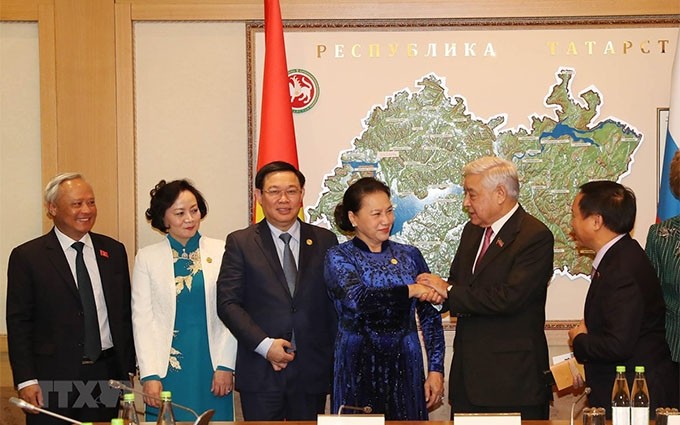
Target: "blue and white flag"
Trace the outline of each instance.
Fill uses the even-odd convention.
[[[659,190],[659,200],[657,212],[657,221],[662,221],[680,214],[680,202],[671,192],[669,180],[670,176],[670,167],[671,161],[674,155],[679,148],[680,138],[680,32],[675,47],[676,48],[671,80],[671,89],[669,119],[664,152],[662,173]]]

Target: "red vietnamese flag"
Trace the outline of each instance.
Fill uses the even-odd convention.
[[[257,170],[268,163],[274,161],[285,161],[299,169],[292,109],[289,88],[289,82],[282,22],[279,0],[264,0],[265,41],[265,54],[263,78],[260,132],[257,159]],[[256,203],[253,220],[257,222],[264,218],[261,206]]]

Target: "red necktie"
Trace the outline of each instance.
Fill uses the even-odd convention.
[[[490,244],[493,237],[493,231],[491,227],[490,226],[486,228],[484,235],[483,243],[479,254],[475,263],[475,271],[479,263],[485,254]]]

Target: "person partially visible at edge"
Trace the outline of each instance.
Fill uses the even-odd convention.
[[[589,405],[606,408],[607,417],[611,418],[611,391],[618,365],[626,366],[628,383],[633,383],[635,366],[644,366],[651,401],[650,412],[653,418],[656,407],[678,407],[678,366],[673,362],[665,336],[665,307],[662,291],[653,267],[639,243],[629,236],[635,225],[636,207],[635,194],[628,188],[613,181],[593,181],[582,185],[572,204],[572,236],[578,248],[586,248],[595,252],[591,282],[585,301],[583,320],[569,332],[569,343],[577,360],[585,366],[585,384],[592,389],[588,397]],[[576,387],[584,385],[578,375],[573,378]]]
[[[666,329],[666,338],[670,348],[673,360],[680,363],[680,214],[660,223],[651,225],[648,232],[645,250],[651,262],[655,269],[661,285],[666,307],[665,325]],[[680,198],[680,151],[677,151],[672,159],[670,167],[670,188],[675,198]]]
[[[445,343],[440,312],[431,304],[420,299],[442,301],[433,289],[415,282],[417,275],[430,271],[421,253],[417,248],[388,240],[395,219],[390,190],[385,184],[371,177],[364,177],[349,186],[335,212],[336,227],[355,236],[351,240],[328,250],[325,262],[325,276],[328,290],[339,316],[339,325],[334,358],[334,379],[331,411],[336,412],[342,405],[371,407],[373,413],[383,413],[387,420],[428,420],[428,409],[441,402],[444,392],[443,383]],[[428,371],[426,379],[423,368],[423,354],[416,322],[416,314],[422,331],[424,345],[428,362]]]
[[[91,231],[98,215],[93,188],[80,173],[62,173],[50,180],[45,187],[44,197],[47,214],[55,225],[48,233],[14,248],[9,257],[6,313],[9,357],[14,380],[20,398],[36,406],[41,406],[55,413],[83,422],[108,422],[118,411],[118,391],[108,387],[108,379],[125,380],[136,370],[130,307],[130,282],[127,255],[124,245],[109,237]],[[27,414],[27,425],[62,424],[61,420],[45,414]]]
[[[202,236],[198,229],[208,212],[207,203],[201,193],[187,180],[176,180],[168,182],[161,180],[151,191],[150,205],[145,214],[152,227],[167,236],[159,242],[140,249],[136,256],[132,281],[132,316],[136,350],[147,408],[146,421],[156,421],[161,390],[171,390],[173,400],[200,413],[210,409],[214,410],[213,421],[234,421],[233,392],[235,362],[237,341],[217,316],[216,306],[216,283],[224,250],[224,242]],[[175,409],[175,418],[181,421],[195,421],[191,413],[181,409]]]
[[[323,275],[323,260],[327,249],[337,244],[337,237],[328,230],[302,222],[298,217],[304,194],[305,176],[290,163],[277,161],[266,164],[258,171],[255,178],[255,196],[264,213],[264,219],[258,223],[229,234],[218,280],[217,310],[220,317],[238,340],[236,388],[239,392],[244,419],[249,421],[316,420],[318,414],[324,411],[331,380],[333,347],[337,326],[337,317],[327,293]]]
[[[552,391],[543,373],[549,368],[547,343],[544,331],[547,288],[553,273],[553,234],[543,223],[526,212],[518,202],[519,184],[516,168],[512,162],[496,157],[482,157],[466,165],[463,170],[464,207],[470,218],[464,229],[446,282],[434,274],[421,274],[416,281],[431,286],[446,300],[443,309],[458,317],[454,342],[454,351],[449,381],[449,398],[452,404],[452,413],[481,413],[520,412],[523,421],[548,419]]]

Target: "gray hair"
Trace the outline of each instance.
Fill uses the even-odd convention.
[[[491,190],[500,185],[504,187],[509,197],[517,200],[519,195],[519,184],[517,170],[514,164],[510,161],[494,156],[487,156],[478,159],[467,164],[463,170],[463,177],[470,175],[483,175],[482,183],[484,187]]]
[[[67,172],[58,175],[52,178],[47,184],[44,191],[44,200],[46,205],[56,202],[58,195],[58,191],[59,187],[63,182],[72,180],[77,179],[84,179],[80,173],[71,172]]]

